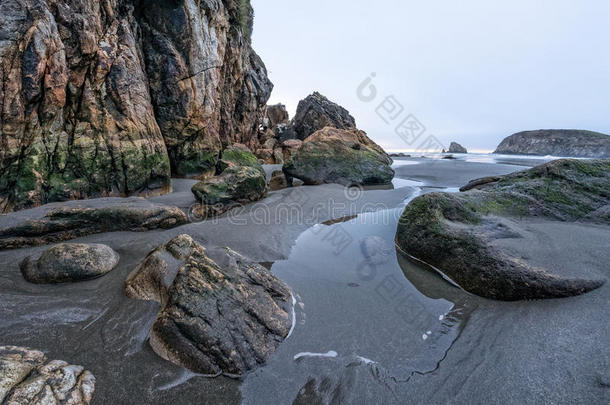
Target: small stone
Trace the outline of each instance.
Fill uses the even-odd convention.
[[[288,187],[288,182],[284,173],[280,170],[277,170],[272,172],[271,178],[269,182],[269,189],[270,191],[274,191],[286,188]]]

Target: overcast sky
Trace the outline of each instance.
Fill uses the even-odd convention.
[[[426,129],[425,135],[435,135],[444,145],[454,140],[473,150],[493,150],[505,136],[522,130],[546,128],[578,128],[610,133],[610,0],[513,0],[507,1],[471,0],[458,1],[390,0],[252,0],[255,16],[253,40],[255,49],[265,62],[275,86],[270,103],[285,103],[292,117],[299,100],[316,90],[348,109],[356,119],[358,126],[384,147],[393,150],[414,148],[395,133],[396,126],[411,113]],[[358,96],[358,86],[372,73],[377,74],[370,84],[378,91],[373,101],[369,86]],[[388,96],[394,96],[393,103],[387,100],[378,114],[378,107]]]

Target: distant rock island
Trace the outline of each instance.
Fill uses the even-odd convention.
[[[467,149],[458,143],[456,142],[451,142],[449,149],[447,152],[448,153],[468,153]]]
[[[582,130],[567,130],[560,129],[556,130],[540,130],[519,132],[504,139],[493,153],[504,154],[549,155],[555,156],[578,157],[605,158],[610,156],[610,136],[600,133]]]

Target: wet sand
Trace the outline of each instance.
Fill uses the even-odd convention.
[[[406,260],[394,249],[393,240],[397,220],[406,201],[421,192],[461,186],[473,178],[521,170],[519,166],[422,159],[396,168],[398,177],[423,182],[419,187],[403,187],[392,190],[349,191],[338,185],[293,188],[270,193],[266,199],[215,219],[186,225],[171,230],[140,233],[124,232],[90,235],[76,241],[106,243],[122,254],[119,267],[102,278],[80,283],[51,286],[32,285],[22,279],[17,262],[43,247],[0,252],[0,343],[27,346],[45,351],[50,357],[85,366],[98,378],[93,404],[134,404],[195,403],[202,404],[429,403],[543,404],[606,403],[610,400],[610,351],[608,347],[610,304],[609,284],[593,292],[569,299],[508,303],[487,300],[467,294],[444,281],[441,277]],[[272,272],[291,286],[297,299],[297,322],[293,334],[282,344],[267,365],[239,380],[198,377],[155,356],[147,342],[147,335],[158,309],[157,304],[127,299],[122,291],[125,277],[150,250],[180,233],[187,233],[208,247],[227,246],[270,266]],[[528,260],[554,263],[558,273],[584,277],[610,277],[610,231],[607,226],[526,221],[514,224],[522,229],[524,238],[497,240],[504,248],[520,252]],[[190,193],[191,180],[176,180],[173,194],[150,199],[187,209],[195,201]]]

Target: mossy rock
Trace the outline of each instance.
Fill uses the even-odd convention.
[[[538,216],[544,216],[552,220],[572,221],[584,220],[610,223],[604,207],[608,206],[610,195],[610,160],[595,161],[558,160],[524,171],[482,182],[477,180],[472,190],[462,193],[430,193],[414,199],[405,209],[400,219],[396,235],[396,244],[405,253],[434,267],[467,291],[488,298],[510,300],[562,297],[578,295],[603,285],[603,280],[568,279],[552,275],[547,269],[533,267],[521,260],[493,247],[489,242],[496,237],[508,237],[511,230],[502,228],[502,218]]]
[[[214,172],[219,159],[219,151],[215,149],[203,149],[201,150],[197,150],[185,152],[183,150],[183,156],[172,159],[173,164],[172,169],[173,174],[180,177],[189,177]]]
[[[327,183],[336,183],[346,185],[362,185],[385,184],[390,183],[394,176],[394,172],[390,166],[392,162],[388,155],[378,146],[371,141],[363,132],[355,130],[343,130],[327,127],[310,136],[292,155],[284,165],[283,170],[288,176],[300,179],[306,184],[313,185]]]
[[[257,157],[251,151],[238,148],[228,148],[222,152],[222,158],[218,164],[218,172],[222,173],[226,168],[242,166],[249,167],[256,169],[264,175],[265,174],[264,170]]]
[[[170,190],[170,161],[164,146],[160,145],[146,145],[127,142],[111,146],[98,136],[94,138],[83,136],[76,138],[69,149],[66,137],[58,136],[49,147],[40,141],[33,142],[18,159],[5,159],[0,165],[3,175],[0,181],[0,199],[4,198],[8,201],[7,208],[18,210],[53,202],[111,196],[123,196],[159,194]]]
[[[234,166],[226,169],[219,175],[198,183],[191,189],[196,198],[201,203],[202,215],[205,217],[220,214],[238,205],[247,203],[261,199],[265,195],[266,187],[266,179],[264,173],[255,168],[247,166]]]

